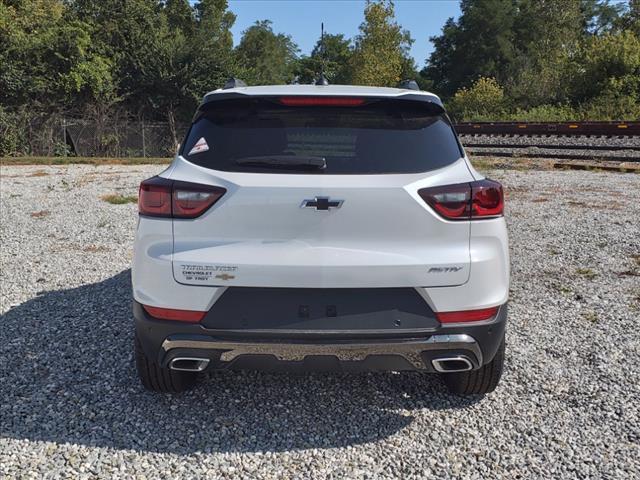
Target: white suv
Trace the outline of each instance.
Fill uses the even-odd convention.
[[[178,155],[164,172],[140,184],[138,225],[132,273],[138,373],[144,386],[154,391],[175,392],[191,387],[199,372],[212,369],[409,370],[441,373],[451,392],[465,394],[489,393],[496,387],[502,373],[509,284],[509,260],[501,184],[484,178],[471,166],[437,95],[412,89],[306,85],[240,87],[232,86],[205,95]]]

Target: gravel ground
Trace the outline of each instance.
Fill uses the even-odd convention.
[[[594,136],[556,136],[534,135],[529,136],[521,135],[512,136],[506,135],[501,136],[483,135],[474,135],[466,134],[460,136],[462,143],[486,144],[490,145],[511,144],[518,144],[524,146],[535,144],[540,145],[589,145],[599,147],[629,147],[640,148],[640,136],[620,136],[616,137]]]
[[[567,171],[493,171],[490,175],[506,184],[512,255],[512,286],[506,372],[497,391],[485,397],[460,399],[448,394],[437,377],[417,374],[299,375],[249,373],[216,374],[189,393],[174,396],[146,393],[139,384],[133,366],[129,268],[136,217],[134,204],[111,205],[99,198],[107,194],[135,195],[138,182],[160,170],[157,166],[75,166],[67,167],[3,167],[1,180],[0,463],[0,478],[72,477],[77,478],[380,478],[638,478],[640,474],[640,342],[637,328],[640,311],[640,184],[639,175]]]

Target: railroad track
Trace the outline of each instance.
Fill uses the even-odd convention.
[[[550,144],[523,145],[521,144],[505,144],[503,143],[498,146],[505,148],[533,148],[544,149],[567,150],[584,150],[586,149],[596,151],[623,151],[627,150],[636,151],[640,151],[640,145],[631,145],[627,146],[617,145],[606,146],[602,145],[572,145]],[[491,147],[493,144],[481,143],[475,143],[466,141],[463,145],[468,148],[476,148]]]
[[[557,159],[636,162],[640,162],[640,122],[570,122],[552,123],[530,122],[470,122],[454,125],[460,135],[462,143],[472,156],[520,157],[529,158],[553,158]]]
[[[461,134],[506,135],[536,135],[559,136],[618,136],[640,136],[640,121],[632,122],[617,121],[619,122],[463,122],[455,125],[456,131]]]

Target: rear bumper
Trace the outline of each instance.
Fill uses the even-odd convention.
[[[507,303],[501,306],[496,317],[489,321],[472,324],[460,324],[418,329],[340,331],[315,329],[306,331],[296,330],[239,330],[207,328],[200,324],[185,324],[180,322],[157,320],[149,316],[137,301],[133,306],[137,335],[147,356],[155,359],[162,366],[169,366],[175,358],[192,358],[207,359],[206,369],[298,370],[364,371],[379,370],[418,370],[434,372],[433,359],[463,357],[468,359],[473,369],[478,368],[492,360],[503,338],[507,319]]]

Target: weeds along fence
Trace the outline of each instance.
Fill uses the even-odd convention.
[[[177,125],[173,132],[169,123],[141,121],[118,118],[110,118],[104,121],[97,121],[93,119],[61,117],[50,117],[46,118],[34,118],[22,125],[13,127],[17,132],[6,131],[0,132],[4,138],[1,142],[2,155],[11,156],[51,156],[114,157],[169,157],[175,154],[177,146],[187,129],[188,125]],[[15,138],[9,138],[12,133]]]

